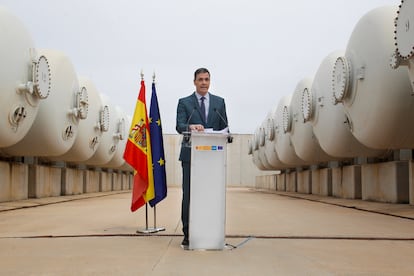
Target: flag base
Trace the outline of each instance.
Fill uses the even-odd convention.
[[[158,230],[156,231],[159,232],[164,231],[167,229],[163,227],[159,227],[154,229]]]
[[[158,233],[156,232],[164,231],[167,229],[163,227],[156,227],[156,206],[153,207],[154,211],[154,227],[152,228],[148,227],[148,203],[146,203],[146,210],[145,215],[146,213],[146,228],[141,230],[139,228],[136,232],[136,233],[147,234]]]
[[[157,227],[155,228],[148,228],[140,230],[140,229],[136,231],[136,233],[145,234],[150,234],[159,232],[164,231],[167,229],[163,227]]]
[[[141,231],[139,228],[136,232],[136,233],[141,234],[149,234],[158,232],[159,231],[155,228],[147,228],[146,229],[142,229]]]

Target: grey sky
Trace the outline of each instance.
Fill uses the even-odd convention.
[[[252,133],[283,95],[291,94],[301,78],[314,75],[323,58],[335,50],[345,49],[352,31],[358,20],[370,10],[385,5],[397,6],[402,2],[397,0],[302,0],[290,1],[268,0],[150,0],[146,1],[120,0],[115,1],[87,0],[58,1],[54,0],[0,0],[0,4],[21,19],[31,34],[37,48],[48,48],[63,51],[68,55],[79,75],[91,78],[100,93],[105,94],[126,112],[132,115],[135,106],[140,80],[140,70],[144,71],[147,88],[148,109],[152,75],[155,70],[158,97],[164,133],[175,133],[175,118],[178,99],[194,92],[193,71],[199,67],[209,67],[212,79],[210,92],[225,97],[231,131],[235,133]]]

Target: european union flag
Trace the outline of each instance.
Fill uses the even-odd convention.
[[[150,135],[152,150],[153,172],[154,182],[155,198],[149,201],[150,206],[153,207],[159,202],[163,200],[167,195],[167,186],[166,179],[165,160],[162,129],[161,120],[156,92],[155,83],[152,83],[152,92],[150,110]]]

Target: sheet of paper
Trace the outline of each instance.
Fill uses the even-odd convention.
[[[225,128],[221,130],[216,131],[211,128],[208,128],[204,129],[204,132],[207,133],[220,133],[224,134],[229,133],[228,128],[227,126],[226,128]]]

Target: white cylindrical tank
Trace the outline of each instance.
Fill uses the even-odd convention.
[[[368,148],[359,142],[352,134],[350,130],[347,117],[344,108],[342,104],[334,104],[332,85],[332,69],[338,57],[344,56],[345,51],[340,50],[331,53],[323,59],[316,73],[312,84],[311,93],[303,96],[307,99],[302,106],[302,115],[305,121],[309,121],[313,127],[313,131],[318,140],[321,147],[326,153],[337,158],[371,157],[375,157],[381,155],[382,151]]]
[[[274,170],[273,166],[270,164],[265,153],[266,152],[265,143],[266,138],[265,137],[265,120],[260,126],[258,129],[257,137],[258,141],[258,148],[259,158],[261,162],[267,170]]]
[[[308,104],[310,100],[311,90],[313,78],[304,78],[298,82],[298,83],[293,94],[290,106],[291,106],[292,117],[290,117],[291,124],[290,131],[290,136],[293,146],[298,157],[308,163],[317,164],[322,162],[326,162],[334,160],[334,158],[325,153],[320,146],[319,142],[313,132],[313,128],[310,123],[305,121],[302,111],[302,106]]]
[[[260,158],[259,151],[259,129],[258,127],[253,135],[251,143],[252,155],[253,162],[259,170],[267,170],[267,168]]]
[[[117,114],[114,106],[106,95],[100,93],[100,97],[102,102],[102,109],[100,112],[101,116],[100,120],[100,124],[103,132],[101,138],[100,142],[97,149],[92,157],[84,162],[86,165],[97,166],[105,166],[105,164],[109,163],[115,154],[116,148],[114,145],[118,140],[113,134],[117,132],[118,122]]]
[[[120,171],[134,172],[134,169],[126,162],[124,162],[122,166],[121,166],[116,169],[122,170]]]
[[[113,147],[115,148],[115,152],[113,156],[109,162],[104,167],[111,168],[119,168],[124,165],[125,161],[123,158],[125,148],[128,137],[127,128],[131,125],[131,121],[123,110],[118,106],[116,106],[115,109],[117,119],[115,130],[113,134]]]
[[[273,169],[280,170],[282,170],[291,167],[281,162],[277,154],[275,146],[276,140],[276,132],[275,128],[276,124],[275,125],[276,115],[277,106],[276,104],[272,111],[268,114],[264,123],[265,128],[264,129],[265,143],[264,141],[265,154],[266,158]]]
[[[79,77],[80,90],[76,96],[76,101],[80,111],[85,119],[80,121],[78,127],[78,133],[76,136],[73,146],[65,154],[55,158],[67,162],[82,162],[87,160],[93,156],[97,149],[101,139],[102,133],[100,121],[101,111],[103,107],[99,93],[94,84],[90,79],[83,77]]]
[[[10,147],[3,149],[7,154],[18,156],[43,156],[47,157],[64,155],[73,145],[78,131],[78,124],[83,115],[80,111],[80,107],[76,104],[76,98],[80,90],[77,75],[71,62],[67,56],[60,51],[43,49],[38,51],[40,56],[45,56],[50,66],[50,95],[44,100],[40,101],[38,113],[36,118],[32,126],[26,136],[18,143]]]
[[[13,145],[20,141],[27,133],[31,127],[36,117],[38,110],[39,100],[48,96],[50,89],[50,79],[48,63],[45,57],[39,57],[34,48],[34,44],[29,33],[21,21],[5,9],[0,6],[0,38],[1,42],[0,49],[0,127],[0,147],[8,147]]]
[[[361,143],[368,147],[379,149],[391,149],[414,148],[414,130],[411,126],[414,119],[414,99],[408,76],[405,70],[390,68],[390,57],[394,50],[393,30],[396,11],[396,7],[382,7],[369,12],[361,18],[355,27],[349,40],[344,57],[337,58],[333,70],[333,91],[335,99],[343,103],[346,111],[352,133]]]
[[[132,117],[128,115],[126,115],[126,121],[125,125],[126,127],[125,132],[126,138],[123,140],[122,141],[119,146],[119,150],[122,152],[122,156],[121,156],[124,161],[123,165],[122,165],[118,168],[119,170],[133,172],[134,170],[123,158],[123,154],[125,150],[126,144],[128,140],[128,134],[129,136],[128,130],[128,126],[130,126],[132,121]]]
[[[253,153],[253,140],[248,140],[248,155],[251,155],[252,160],[253,164],[259,169],[262,170],[266,169],[264,167],[255,156]]]
[[[291,110],[290,106],[292,95],[287,95],[289,96],[285,96],[279,101],[276,112],[276,144],[275,142],[276,151],[281,162],[288,165],[294,167],[308,165],[306,162],[298,157],[292,144],[290,135],[291,121]]]

